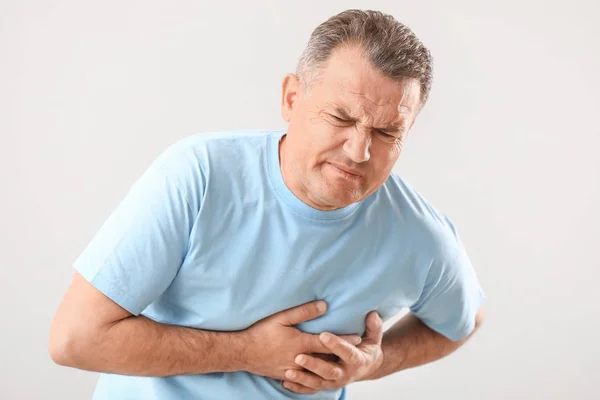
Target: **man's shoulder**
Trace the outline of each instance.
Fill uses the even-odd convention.
[[[206,171],[215,165],[226,164],[231,167],[233,162],[242,163],[245,159],[256,156],[265,150],[268,138],[274,135],[282,134],[282,131],[252,129],[254,130],[242,130],[207,132],[196,133],[182,137],[171,144],[156,158],[155,164],[160,165],[167,169],[200,169]]]
[[[447,253],[449,249],[447,246],[454,247],[458,239],[458,234],[452,221],[447,214],[429,201],[423,194],[404,178],[393,172],[385,184],[386,192],[398,211],[400,223],[404,224],[411,231],[411,235],[418,244],[428,251],[434,251],[443,253]]]
[[[173,142],[156,157],[149,169],[162,171],[159,176],[166,176],[191,204],[200,205],[200,199],[206,191],[209,181],[219,182],[220,187],[225,187],[227,181],[238,180],[240,176],[249,176],[258,164],[256,159],[264,154],[269,136],[276,135],[279,131],[259,130],[239,130],[235,131],[205,132],[188,135]]]
[[[283,131],[258,129],[240,130],[222,131],[200,132],[189,135],[182,138],[173,143],[170,148],[177,151],[202,150],[208,149],[214,151],[227,148],[247,145],[251,146],[257,143],[263,143],[269,137],[273,135],[282,134]]]
[[[395,172],[392,172],[384,184],[384,186],[389,198],[395,203],[397,203],[402,206],[404,211],[407,212],[425,217],[445,217],[445,214],[442,212],[427,199],[415,186]]]

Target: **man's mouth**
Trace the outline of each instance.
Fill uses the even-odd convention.
[[[356,178],[360,178],[364,175],[359,171],[355,170],[339,164],[329,163],[332,167],[336,169],[342,173],[349,176],[349,177]]]

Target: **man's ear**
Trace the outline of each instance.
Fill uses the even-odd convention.
[[[298,78],[295,74],[289,73],[284,77],[282,85],[282,93],[281,110],[282,116],[285,121],[289,123],[291,118],[294,105],[298,98],[302,89]]]

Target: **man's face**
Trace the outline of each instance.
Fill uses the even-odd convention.
[[[287,133],[280,145],[282,172],[287,185],[299,198],[312,207],[323,210],[337,209],[366,198],[386,181],[401,152],[403,143],[420,107],[420,87],[417,79],[408,79],[402,82],[393,81],[372,67],[359,48],[340,47],[334,51],[317,82],[313,82],[307,95],[295,75],[287,75],[283,84],[282,115],[289,124]]]

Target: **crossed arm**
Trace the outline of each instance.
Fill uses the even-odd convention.
[[[383,334],[381,321],[375,312],[367,317],[365,335],[361,338],[355,335],[341,336],[325,333],[314,335],[301,332],[294,325],[318,317],[326,312],[325,302],[311,302],[270,316],[242,331],[224,332],[201,330],[158,323],[142,316],[133,316],[100,292],[82,277],[77,272],[52,322],[49,339],[49,351],[52,358],[58,364],[86,370],[130,375],[153,376],[166,376],[220,372],[246,371],[256,374],[282,380],[286,388],[301,393],[313,393],[320,390],[339,388],[355,381],[380,378],[398,371],[434,361],[451,353],[468,339],[453,342],[427,327],[413,315],[408,314]],[[475,327],[480,326],[483,316],[483,307],[476,316]]]

